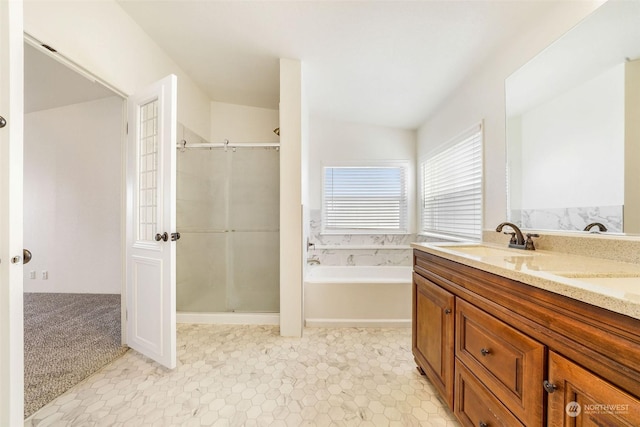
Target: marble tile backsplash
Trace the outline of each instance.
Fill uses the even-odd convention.
[[[640,237],[615,233],[622,233],[623,217],[623,205],[613,206],[586,207],[578,208],[526,210],[518,211],[511,210],[511,221],[520,226],[524,232],[531,231],[538,233],[540,237],[534,239],[536,249],[593,257],[632,263],[640,263]],[[509,237],[491,230],[483,230],[483,241],[507,245]],[[601,222],[609,229],[606,233],[590,233],[582,231],[584,227],[593,222]]]
[[[605,225],[609,232],[622,232],[623,214],[623,205],[616,206],[605,206],[583,207],[548,209],[535,209],[511,210],[511,221],[522,228],[531,229],[541,229],[575,231],[580,231],[584,229],[586,225],[595,222],[599,222]]]
[[[321,234],[321,210],[310,210],[309,214],[310,222],[310,243],[314,245],[309,248],[307,258],[317,260],[323,265],[348,266],[380,266],[384,265],[395,266],[411,266],[413,261],[410,243],[415,242],[424,242],[437,240],[424,236],[420,236],[414,233],[408,234]]]

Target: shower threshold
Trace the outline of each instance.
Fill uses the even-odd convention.
[[[206,313],[184,312],[177,312],[177,323],[202,324],[230,324],[253,325],[279,325],[280,321],[280,313],[258,312],[235,312],[218,312]]]

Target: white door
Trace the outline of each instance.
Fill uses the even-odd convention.
[[[23,269],[22,265],[23,249],[22,187],[23,173],[23,27],[22,1],[1,1],[0,2],[0,114],[3,118],[0,122],[0,426],[15,426],[23,424]]]
[[[176,367],[176,274],[175,269],[176,227],[176,90],[177,76],[170,75],[140,93],[130,97],[129,106],[127,164],[127,282],[126,303],[127,345],[170,369]]]

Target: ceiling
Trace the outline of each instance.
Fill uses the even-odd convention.
[[[183,0],[145,1],[120,0],[119,4],[196,83],[213,101],[278,109],[279,95],[279,58],[301,59],[310,112],[343,120],[409,129],[419,127],[467,76],[490,55],[514,37],[521,29],[552,9],[554,2],[544,1],[328,1],[203,1]]]
[[[213,101],[277,109],[279,102],[279,58],[296,58],[303,62],[303,75],[310,111],[333,119],[408,129],[418,128],[479,65],[523,28],[551,11],[555,2],[534,0],[504,1],[491,0],[393,1],[306,1],[118,0],[119,4]],[[31,112],[111,96],[112,92],[78,74],[31,46],[25,44],[25,112]]]

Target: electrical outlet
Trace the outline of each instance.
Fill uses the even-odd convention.
[[[42,278],[43,280],[47,280],[48,278],[48,271],[44,270],[46,271],[42,271]]]
[[[36,279],[36,271],[33,270],[29,272],[29,278],[32,279]]]

